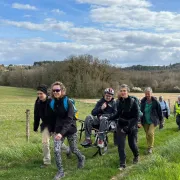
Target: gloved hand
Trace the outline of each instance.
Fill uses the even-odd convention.
[[[125,127],[121,129],[122,134],[123,133],[127,133],[126,134],[130,131],[129,130],[128,126],[125,126]]]

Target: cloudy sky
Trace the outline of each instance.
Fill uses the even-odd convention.
[[[107,59],[113,64],[123,66],[128,66],[140,64],[145,65],[167,65],[171,63],[175,63],[180,62],[180,0],[88,0],[0,0],[0,64],[33,64],[34,61],[51,60],[62,60],[71,55],[90,54],[101,59]]]

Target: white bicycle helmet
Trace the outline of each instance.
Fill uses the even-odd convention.
[[[114,95],[114,90],[111,88],[106,88],[104,91],[105,95],[107,93],[111,95]]]

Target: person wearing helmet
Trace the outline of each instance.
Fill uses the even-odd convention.
[[[114,90],[111,88],[107,88],[104,90],[104,94],[103,98],[100,99],[95,106],[96,107],[92,110],[91,115],[88,115],[85,120],[85,139],[83,143],[80,144],[83,146],[89,146],[92,144],[91,137],[91,131],[94,125],[95,126],[99,126],[99,131],[102,132],[103,132],[108,129],[108,125],[109,123],[107,119],[110,116],[116,113],[116,104],[114,98],[113,99],[114,94]],[[99,134],[99,138],[98,145],[101,149],[102,148],[104,147],[104,134],[102,133],[103,134]]]

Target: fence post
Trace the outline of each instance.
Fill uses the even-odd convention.
[[[168,99],[168,101],[169,109],[172,110],[171,107],[170,99]]]
[[[30,130],[30,111],[28,108],[25,113],[26,113],[26,141],[29,142]]]

